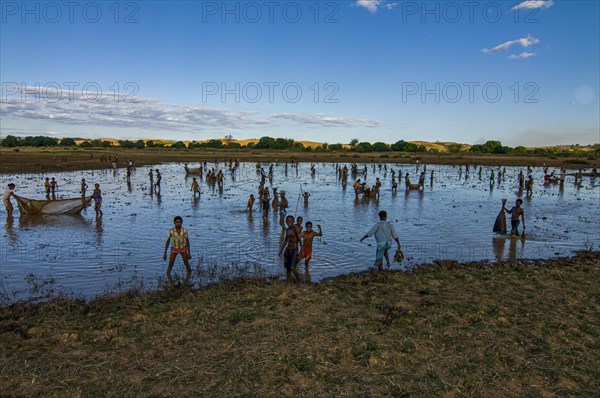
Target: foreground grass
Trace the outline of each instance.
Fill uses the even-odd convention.
[[[278,282],[239,282],[194,291],[178,290],[148,294],[104,298],[88,303],[73,301],[56,301],[33,306],[16,305],[0,310],[0,393],[4,396],[121,396],[424,396],[474,396],[497,397],[594,396],[600,389],[600,254],[586,252],[573,258],[499,265],[439,263],[412,272],[366,273],[341,277],[313,286],[286,286]]]

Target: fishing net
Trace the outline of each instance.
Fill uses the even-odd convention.
[[[191,174],[199,174],[201,169],[200,167],[194,168],[189,167],[185,166],[184,167],[186,173]]]
[[[92,199],[92,196],[72,199],[48,200],[35,200],[22,197],[15,195],[19,209],[24,214],[68,214],[72,215],[80,213],[83,208],[87,206]]]
[[[499,213],[494,224],[493,231],[494,232],[500,234],[505,234],[507,233],[506,224],[506,217],[505,213],[504,208],[506,201],[506,199],[502,199],[502,208]]]

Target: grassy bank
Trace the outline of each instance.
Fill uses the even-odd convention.
[[[495,264],[436,263],[412,272],[366,273],[339,277],[314,286],[286,286],[278,282],[248,281],[215,286],[197,291],[178,290],[98,299],[92,302],[57,301],[31,306],[16,305],[0,310],[0,390],[3,396],[278,396],[472,396],[499,397],[594,396],[600,389],[600,252],[584,252],[570,259]]]
[[[141,150],[112,148],[108,150],[73,148],[19,148],[18,152],[8,148],[0,148],[0,173],[29,172],[43,172],[70,171],[88,169],[101,169],[110,168],[110,162],[100,162],[101,154],[119,155],[119,167],[125,167],[128,160],[133,160],[139,166],[169,162],[183,162],[196,163],[203,160],[241,159],[239,161],[250,161],[273,162],[277,159],[282,162],[294,159],[305,162],[338,162],[347,164],[368,162],[415,163],[417,159],[422,163],[435,164],[469,164],[497,166],[540,166],[545,164],[555,167],[564,166],[568,168],[588,168],[600,166],[600,158],[596,156],[582,157],[562,157],[502,155],[481,155],[464,152],[455,154],[447,153],[403,153],[309,152],[278,151],[270,150],[219,150],[197,149],[186,150],[166,149],[145,149]]]

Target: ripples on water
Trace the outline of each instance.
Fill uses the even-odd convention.
[[[256,201],[252,215],[244,211],[249,194],[257,195],[259,179],[254,163],[242,163],[233,181],[228,171],[222,193],[200,181],[203,194],[195,201],[190,189],[192,178],[185,176],[182,163],[157,165],[163,177],[161,194],[152,194],[147,175],[149,167],[139,167],[127,184],[125,169],[47,174],[58,178],[58,198],[78,197],[81,178],[85,178],[91,188],[98,181],[103,191],[103,217],[97,220],[92,207],[84,209],[80,216],[20,216],[17,209],[12,221],[6,219],[5,209],[0,213],[2,232],[0,254],[3,302],[8,302],[41,293],[51,294],[56,290],[88,298],[104,293],[114,293],[131,287],[156,288],[168,265],[162,259],[165,241],[174,216],[181,215],[189,232],[192,251],[193,281],[197,284],[209,283],[232,277],[256,275],[281,277],[284,273],[281,259],[277,255],[281,234],[277,213],[271,211],[265,223]],[[576,250],[600,246],[598,230],[600,191],[597,180],[587,177],[576,187],[573,177],[567,177],[564,187],[542,184],[543,170],[536,168],[533,174],[537,182],[531,199],[525,199],[524,207],[528,235],[525,241],[494,236],[491,230],[504,198],[512,205],[518,194],[517,174],[521,168],[506,168],[506,177],[489,186],[490,167],[485,167],[480,180],[476,169],[468,176],[457,167],[428,165],[424,192],[406,191],[401,181],[397,193],[392,195],[390,168],[410,172],[413,183],[418,179],[414,165],[387,164],[388,171],[369,165],[367,181],[372,186],[377,176],[384,182],[379,200],[355,200],[351,176],[345,189],[336,176],[334,163],[320,163],[314,176],[309,170],[310,164],[301,164],[285,173],[283,164],[276,165],[273,179],[267,186],[286,191],[290,206],[288,213],[323,226],[323,239],[315,238],[311,268],[312,281],[345,273],[364,270],[373,264],[375,245],[373,237],[361,244],[359,240],[378,219],[377,212],[385,210],[399,233],[406,257],[403,268],[438,259],[464,261],[539,258],[567,255]],[[15,176],[2,175],[2,183],[5,187],[12,176],[18,193],[24,197],[44,199],[43,174],[20,174]],[[179,256],[173,271],[179,274],[185,273]],[[307,207],[299,197],[305,190],[311,194]],[[429,184],[430,170],[435,170],[434,184]]]

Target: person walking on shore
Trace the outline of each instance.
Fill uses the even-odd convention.
[[[375,264],[379,271],[383,271],[382,263],[385,256],[388,268],[390,265],[388,250],[392,248],[392,241],[396,241],[399,250],[401,248],[399,238],[392,224],[387,221],[387,211],[380,211],[379,214],[380,221],[373,226],[367,233],[367,234],[360,239],[360,242],[369,237],[375,235],[377,246]]]

